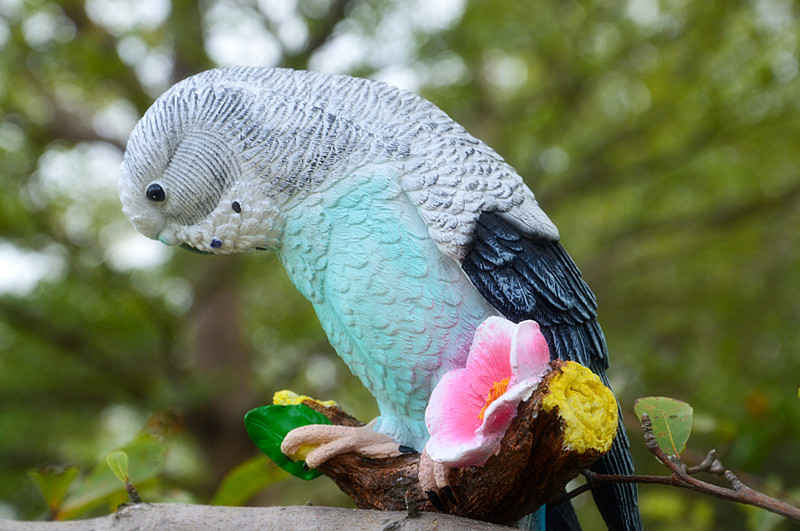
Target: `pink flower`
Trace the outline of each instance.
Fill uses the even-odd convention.
[[[501,440],[516,414],[518,404],[528,399],[547,370],[550,358],[548,346],[536,322],[530,320],[515,324],[503,318],[493,316],[485,320],[476,330],[465,368],[456,369],[445,374],[433,390],[426,412],[426,425],[431,436],[426,446],[427,453],[433,460],[452,466],[479,466],[499,451]]]

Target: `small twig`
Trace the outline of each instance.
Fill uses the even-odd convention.
[[[587,469],[581,472],[588,482],[568,492],[560,494],[546,504],[549,506],[560,504],[601,485],[613,483],[630,483],[653,484],[676,485],[672,476],[649,475],[624,475],[602,474],[596,473]]]
[[[131,504],[138,504],[143,503],[139,495],[137,490],[130,482],[126,482],[125,487],[127,493]]]
[[[700,472],[707,472],[718,475],[714,470],[714,465],[721,464],[716,457],[716,450],[712,449],[707,455],[703,461],[697,465],[686,469],[686,474],[693,475]]]
[[[716,456],[716,452],[712,449],[701,463],[693,467],[687,467],[678,456],[669,456],[659,447],[652,429],[652,424],[648,415],[643,413],[642,422],[645,445],[652,454],[673,473],[669,476],[621,475],[600,474],[585,470],[583,473],[587,480],[586,484],[551,500],[549,504],[554,505],[568,500],[586,491],[606,483],[646,483],[665,484],[687,489],[732,501],[756,506],[796,521],[800,521],[800,509],[748,487],[731,471],[726,468]],[[700,472],[706,472],[724,478],[732,487],[725,488],[696,479],[692,475]]]

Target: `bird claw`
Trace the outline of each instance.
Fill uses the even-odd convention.
[[[281,444],[281,452],[290,457],[299,452],[301,447],[314,446],[315,448],[308,453],[304,459],[306,464],[309,468],[315,468],[336,456],[350,452],[354,452],[367,457],[378,458],[396,457],[401,453],[397,444],[391,437],[373,430],[370,425],[358,427],[327,425],[310,425],[296,428],[289,432]]]
[[[420,489],[427,494],[430,501],[439,511],[444,511],[443,497],[453,505],[459,505],[453,489],[448,479],[452,468],[445,464],[432,460],[425,449],[420,456],[418,477]]]

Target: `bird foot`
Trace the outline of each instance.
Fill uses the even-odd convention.
[[[418,477],[420,489],[425,492],[433,505],[440,511],[444,511],[443,499],[445,499],[453,505],[459,505],[449,479],[450,473],[453,469],[447,465],[433,460],[424,449],[422,453],[420,456]]]
[[[349,452],[354,452],[367,457],[378,458],[388,458],[398,456],[402,453],[399,446],[392,438],[387,435],[374,431],[371,423],[365,426],[355,427],[331,425],[310,425],[296,428],[288,433],[281,445],[281,450],[285,455],[304,459],[308,468],[316,468],[321,464],[334,457]],[[310,447],[314,447],[304,457],[297,455]]]

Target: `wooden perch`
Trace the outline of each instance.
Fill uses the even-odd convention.
[[[358,508],[391,511],[403,510],[446,513],[501,524],[513,523],[549,501],[562,491],[568,482],[603,455],[594,449],[581,453],[564,448],[564,421],[558,414],[558,407],[546,412],[541,407],[541,400],[548,394],[550,381],[562,371],[566,362],[555,360],[550,363],[550,370],[528,401],[520,404],[517,415],[504,437],[499,454],[492,457],[482,466],[451,469],[448,480],[452,488],[446,496],[438,497],[438,509],[420,488],[418,478],[419,454],[404,454],[394,458],[374,459],[351,453],[339,455],[319,466],[320,471],[334,480],[341,490],[353,498]],[[306,405],[325,415],[335,424],[354,426],[363,425],[337,407],[326,407],[311,401],[304,401]]]

